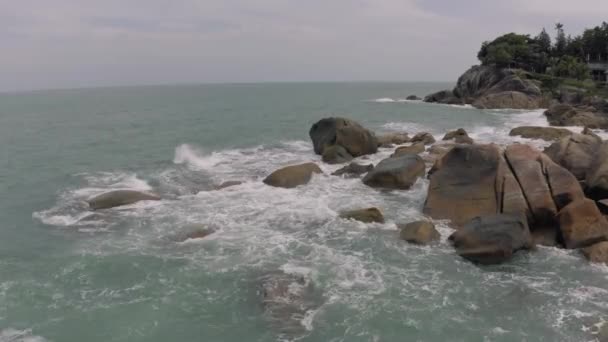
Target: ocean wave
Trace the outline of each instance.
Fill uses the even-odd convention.
[[[40,336],[33,335],[31,329],[25,330],[19,330],[11,328],[5,329],[0,329],[0,342],[46,342],[47,340]]]

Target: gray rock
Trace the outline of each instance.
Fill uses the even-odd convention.
[[[323,155],[326,148],[336,145],[342,146],[351,156],[356,157],[376,153],[378,148],[378,143],[377,139],[373,133],[363,127],[358,123],[349,119],[339,118],[327,118],[319,121],[312,126],[309,133],[313,143],[315,154]]]
[[[588,172],[592,165],[601,144],[601,140],[592,136],[575,133],[567,137],[561,139],[545,149],[544,153],[550,157],[553,161],[570,171],[578,180],[582,181],[586,180]]]
[[[565,104],[558,104],[551,107],[544,113],[551,125],[556,126],[583,126],[595,129],[604,129],[608,128],[608,112],[598,111],[593,107],[580,106],[576,107]]]
[[[567,129],[561,128],[549,127],[527,126],[523,126],[512,129],[509,134],[511,136],[520,136],[524,138],[533,139],[539,139],[547,141],[553,141],[561,139],[569,136],[573,134],[573,132]]]
[[[400,157],[388,158],[382,161],[371,171],[363,178],[363,183],[371,187],[389,189],[401,189],[408,190],[416,182],[418,178],[423,177],[425,172],[425,165],[423,159],[416,155],[405,155]]]
[[[411,101],[422,100],[421,98],[415,95],[411,95],[406,98],[406,99]]]
[[[449,238],[453,243],[459,255],[473,262],[483,264],[497,264],[505,262],[509,260],[515,252],[524,249],[528,249],[532,247],[532,241],[529,229],[527,224],[525,218],[511,215],[499,214],[475,218],[469,222]]]
[[[424,98],[424,102],[431,103],[451,104],[464,105],[463,101],[459,98],[455,96],[451,90],[444,90],[429,95]]]
[[[325,163],[332,164],[339,164],[346,163],[352,160],[354,158],[348,152],[345,148],[339,145],[334,145],[326,148],[325,149],[322,155],[322,159]]]
[[[241,181],[226,181],[215,187],[215,190],[222,190],[230,187],[237,186],[243,184],[243,182]]]
[[[409,141],[414,144],[417,143],[421,143],[425,145],[430,145],[436,142],[435,138],[430,133],[422,132],[417,134]]]
[[[351,178],[359,177],[361,175],[369,172],[374,169],[374,164],[362,165],[356,163],[352,163],[340,169],[331,174],[337,176],[343,176]]]
[[[530,95],[515,91],[502,91],[504,92],[493,93],[485,95],[476,99],[472,104],[475,108],[482,109],[535,109],[542,108],[544,103],[544,99],[536,96]]]
[[[113,191],[107,192],[87,200],[90,208],[94,210],[106,209],[116,207],[133,204],[142,201],[157,201],[162,199],[158,195],[134,190],[115,190]]]
[[[409,154],[413,154],[415,155],[421,153],[425,151],[425,145],[422,143],[415,143],[415,144],[408,146],[404,146],[397,148],[393,154],[392,153],[391,157],[398,157]]]

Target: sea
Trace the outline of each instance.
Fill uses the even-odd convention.
[[[435,222],[443,238],[438,245],[415,246],[399,240],[397,224],[421,220],[429,180],[421,179],[408,191],[380,191],[365,186],[360,180],[329,175],[342,165],[326,165],[314,154],[308,131],[321,118],[336,116],[353,119],[378,134],[393,132],[431,132],[439,142],[448,130],[465,128],[476,142],[505,145],[521,141],[542,148],[548,143],[508,136],[511,128],[524,125],[548,125],[541,111],[485,110],[404,100],[410,94],[422,96],[454,85],[446,83],[270,83],[256,84],[174,85],[0,93],[0,342],[271,341],[373,342],[386,341],[595,341],[608,319],[608,267],[587,262],[578,251],[544,247],[517,254],[512,261],[496,266],[478,266],[458,257],[446,239],[453,231],[446,222]],[[291,275],[308,283],[313,299],[300,303],[297,294],[278,316],[265,305],[260,283],[271,274]],[[325,174],[314,176],[309,184],[292,189],[271,188],[261,181],[276,168],[310,161],[318,163]],[[163,200],[92,212],[85,200],[113,189],[133,189],[158,193]],[[338,218],[342,210],[378,207],[386,218],[385,224],[367,224]],[[180,240],[173,238],[202,227],[215,231],[207,238]],[[356,159],[361,163],[377,163],[391,154],[394,148],[381,148],[377,154]],[[218,183],[240,180],[240,185],[216,191]]]

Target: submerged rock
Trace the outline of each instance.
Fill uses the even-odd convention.
[[[145,192],[133,190],[115,190],[113,191],[107,192],[87,200],[90,208],[94,210],[107,209],[136,203],[142,201],[158,201],[162,199],[157,195]]]
[[[319,121],[312,126],[309,132],[310,137],[313,143],[315,154],[323,155],[327,148],[335,145],[342,146],[351,156],[356,157],[364,155],[376,153],[378,148],[378,143],[377,139],[373,133],[363,127],[358,123],[349,119],[339,118],[327,118]]]
[[[558,218],[561,234],[565,247],[571,249],[584,248],[600,242],[608,240],[608,222],[601,213],[594,201],[587,199],[580,199],[570,204],[560,211]]]
[[[237,186],[243,184],[243,182],[241,181],[226,181],[215,187],[215,190],[222,190],[230,187]]]
[[[539,139],[547,141],[553,141],[561,139],[569,136],[573,134],[573,132],[567,129],[561,128],[549,127],[527,126],[523,126],[512,129],[509,135],[512,136],[520,136],[524,138],[533,139]]]
[[[425,165],[423,160],[419,156],[409,154],[400,157],[388,158],[382,161],[371,171],[363,178],[363,183],[371,187],[389,189],[399,189],[408,190],[416,182],[418,178],[423,177],[425,172]]]
[[[325,163],[332,164],[337,164],[346,163],[352,160],[354,158],[348,152],[345,148],[339,145],[332,145],[334,146],[327,147],[324,151],[322,155],[322,159]]]
[[[439,241],[441,237],[439,233],[436,229],[433,223],[428,221],[418,221],[403,225],[397,225],[400,230],[400,238],[408,242],[418,244],[424,245],[429,244],[433,242]]]
[[[337,176],[343,176],[351,178],[359,177],[361,175],[369,172],[374,169],[374,164],[362,165],[356,163],[352,163],[332,173],[332,175]]]
[[[515,252],[524,249],[528,249],[532,247],[532,240],[528,226],[524,218],[511,215],[500,214],[474,218],[469,222],[456,232],[448,239],[453,242],[458,254],[464,258],[476,263],[485,264],[498,264],[509,260]]]
[[[454,95],[454,93],[450,90],[444,90],[429,95],[425,97],[423,101],[429,103],[453,104],[458,105],[462,105],[464,104],[462,100]]]
[[[606,242],[601,242],[593,245],[589,247],[582,249],[583,253],[588,260],[594,263],[601,263],[608,264],[608,242],[604,241]],[[608,333],[606,337],[608,338]]]
[[[263,182],[268,185],[276,187],[289,188],[294,188],[301,185],[307,184],[311,179],[313,174],[321,174],[322,170],[314,163],[306,163],[304,164],[288,166],[277,170],[267,177]]]
[[[202,226],[197,228],[195,227],[184,233],[180,233],[173,237],[173,240],[177,242],[184,242],[188,240],[192,240],[201,239],[205,238],[214,233],[215,233],[215,230]]]
[[[346,219],[350,219],[366,223],[385,223],[384,217],[381,211],[377,208],[368,208],[366,209],[362,209],[350,211],[347,211],[340,213],[340,217]]]
[[[421,98],[415,95],[411,95],[406,98],[406,99],[411,101],[422,100]]]
[[[469,137],[467,131],[462,128],[456,129],[458,130],[448,132],[443,138],[442,140],[446,141],[450,140],[454,140],[455,143],[460,144],[472,144],[474,143],[473,139]]]
[[[303,324],[303,320],[309,311],[314,310],[318,305],[317,301],[314,294],[314,288],[312,282],[307,277],[278,271],[263,276],[260,280],[259,291],[265,318],[277,333],[291,337],[296,337],[304,334],[306,330]]]

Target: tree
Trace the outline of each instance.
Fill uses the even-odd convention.
[[[495,65],[501,67],[516,67],[530,70],[532,68],[532,64],[534,57],[530,48],[530,37],[527,35],[521,35],[513,33],[509,33],[497,38],[491,42],[484,42],[481,49],[478,54],[479,60],[485,65]]]
[[[541,52],[550,53],[551,49],[552,43],[550,35],[546,32],[545,28],[543,28],[539,35],[535,37],[535,40],[539,47],[540,51]]]
[[[589,78],[589,70],[587,65],[575,57],[566,55],[561,58],[552,69],[554,76],[560,77],[575,78],[579,80],[585,80]]]
[[[567,39],[564,30],[564,25],[560,23],[557,23],[555,28],[557,32],[556,41],[554,51],[554,55],[557,57],[562,57],[565,53],[565,52],[567,45]]]

